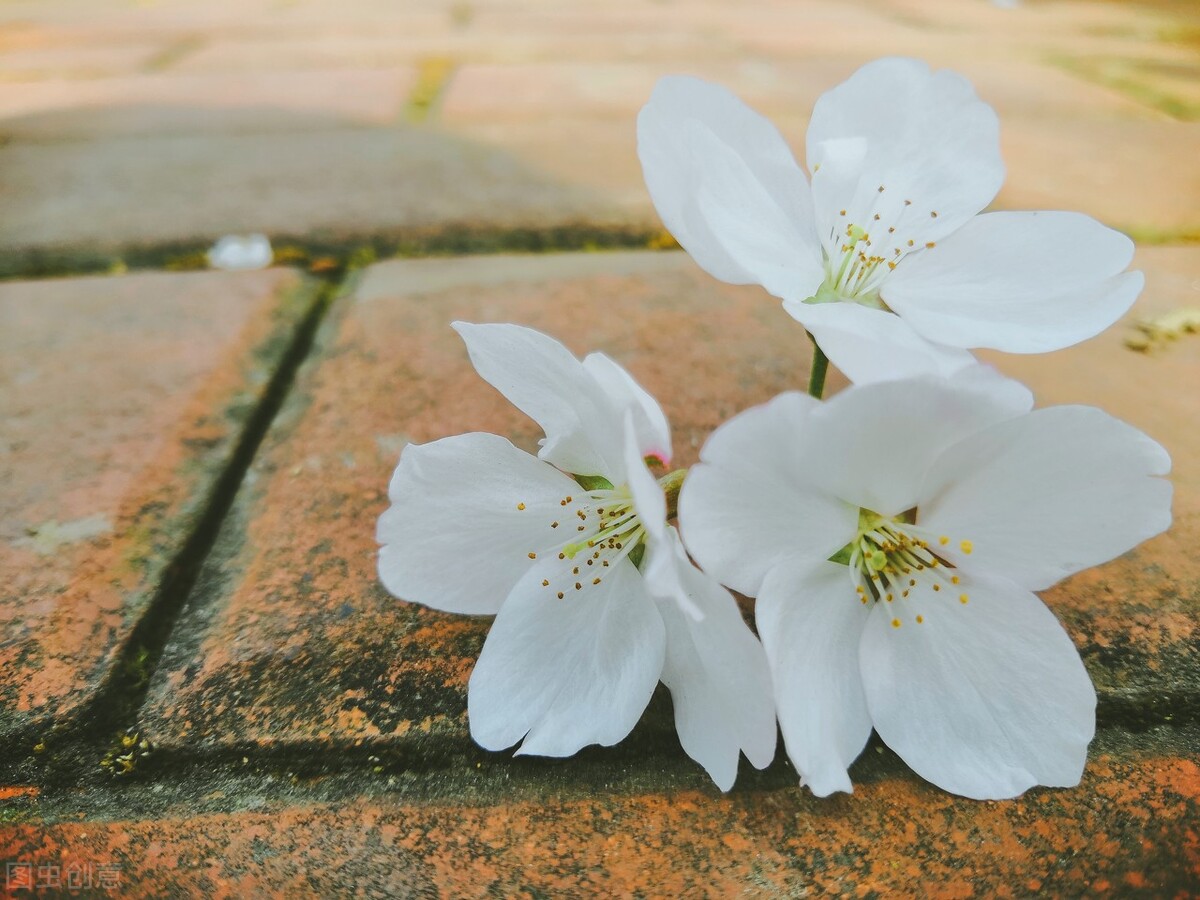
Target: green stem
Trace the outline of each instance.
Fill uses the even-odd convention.
[[[678,495],[687,473],[687,469],[678,469],[658,479],[658,484],[663,490],[666,498],[668,511],[667,519],[675,518],[677,511]]]
[[[828,358],[810,333],[809,337],[813,344],[813,357],[808,386],[808,394],[815,398],[822,399],[828,366]]]

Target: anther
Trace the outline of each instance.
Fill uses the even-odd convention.
[[[575,589],[578,590],[576,591],[581,590],[582,586],[581,583],[576,582],[575,585]]]
[[[584,525],[579,525],[581,526],[577,526],[577,531],[581,532],[586,530],[586,526]]]
[[[527,554],[529,559],[536,559],[537,557],[536,553],[531,551]]]
[[[566,499],[560,501],[560,506],[564,506],[565,507],[569,501]]]
[[[925,244],[926,248],[933,248],[936,246],[936,242],[930,241]]]
[[[898,628],[902,625],[899,619],[893,619],[891,624],[894,628]]]
[[[561,560],[565,559],[565,553],[561,552],[558,555],[558,559]]]
[[[960,580],[958,576],[956,575],[951,577],[951,582],[956,585],[959,584]]]
[[[559,527],[559,522],[555,521],[554,520],[551,524],[551,528],[555,528]]]
[[[545,579],[542,582],[542,586],[547,587],[551,584],[550,583],[549,580]]]
[[[573,570],[573,574],[578,575],[579,573],[579,567],[574,567]]]
[[[971,541],[967,540],[962,540],[960,543],[960,547],[963,553],[968,555],[972,553],[973,545]]]
[[[557,592],[557,598],[561,600],[562,599],[564,598],[564,593],[560,591],[561,592]]]
[[[938,217],[938,213],[935,211],[931,211],[930,213],[930,217],[935,219]]]
[[[593,579],[593,585],[597,585],[601,583],[601,577],[597,577]]]
[[[919,615],[915,617],[918,624],[923,623],[924,619],[923,616]]]
[[[941,590],[941,585],[937,583],[933,583],[932,587],[935,592],[937,592]]]
[[[521,502],[517,504],[517,509],[522,511],[526,509],[526,505],[522,502]]]
[[[968,603],[969,598],[968,594],[964,593],[959,596],[960,603],[964,604],[964,605]]]
[[[948,544],[950,539],[947,535],[941,535],[938,539],[940,545],[944,546]]]

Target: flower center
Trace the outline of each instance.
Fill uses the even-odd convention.
[[[560,599],[593,585],[600,585],[613,566],[629,555],[638,564],[644,551],[643,539],[645,532],[627,486],[593,489],[565,496],[558,502],[562,511],[547,524],[550,530],[563,533],[567,540],[550,543],[550,553],[555,553],[566,564],[553,575],[543,579],[542,586]],[[538,553],[530,550],[529,559],[537,559]]]
[[[876,309],[889,310],[880,296],[880,288],[887,276],[910,253],[935,246],[935,241],[919,241],[921,220],[911,200],[898,198],[881,184],[867,203],[854,203],[855,210],[842,209],[823,241],[826,277],[814,296],[804,301],[810,303],[837,302],[854,302]],[[927,216],[935,220],[939,213],[930,209]]]
[[[969,601],[961,571],[939,554],[938,549],[949,545],[952,539],[945,535],[934,535],[916,524],[917,512],[915,508],[897,516],[886,517],[867,509],[860,509],[858,530],[854,539],[830,559],[847,565],[856,596],[863,605],[873,602],[893,604],[892,627],[899,628],[906,615],[918,624],[925,623],[925,614],[916,612],[917,602],[934,596],[955,598],[958,605],[967,605]],[[969,540],[960,540],[958,544],[959,551],[969,555],[974,548]]]

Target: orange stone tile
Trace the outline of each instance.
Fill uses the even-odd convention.
[[[489,624],[484,619],[440,613],[394,599],[376,582],[374,523],[387,504],[387,484],[403,445],[474,430],[500,432],[531,451],[541,433],[474,373],[451,321],[517,321],[558,336],[577,353],[603,349],[625,364],[660,398],[673,424],[677,459],[684,465],[695,461],[702,440],[721,420],[798,382],[808,373],[808,342],[775,302],[755,292],[733,289],[710,280],[682,254],[598,253],[393,262],[372,267],[336,316],[337,323],[266,441],[209,567],[211,573],[168,647],[141,719],[155,745],[178,749],[249,744],[266,747],[292,741],[348,744],[360,741],[421,747],[432,737],[467,746],[465,686]]]
[[[969,898],[974,897],[1191,897],[1200,891],[1200,767],[1185,755],[1105,754],[1094,760],[1080,787],[1070,791],[1034,791],[1014,801],[981,803],[952,797],[907,778],[886,777],[859,785],[854,793],[819,801],[800,788],[745,790],[722,796],[710,790],[601,791],[584,797],[575,789],[514,792],[507,784],[490,797],[415,801],[400,794],[322,803],[267,803],[257,809],[236,811],[193,813],[181,808],[141,819],[24,824],[0,828],[0,859],[14,865],[54,866],[108,878],[114,894],[125,897],[202,896],[214,898],[337,896],[468,897],[789,897],[808,896]]]
[[[171,749],[270,747],[297,741],[346,746],[361,743],[429,752],[470,747],[465,720],[467,680],[487,630],[488,620],[438,613],[391,598],[376,582],[374,524],[386,505],[386,484],[403,445],[474,430],[502,433],[527,449],[534,449],[539,431],[475,375],[450,320],[515,321],[555,334],[577,353],[601,349],[627,366],[662,403],[673,426],[678,463],[691,464],[707,434],[735,412],[806,383],[809,342],[776,302],[759,289],[724,286],[698,270],[684,254],[618,253],[391,262],[371,268],[344,305],[260,455],[192,604],[165,656],[141,719],[155,744]],[[1044,400],[1097,402],[1159,438],[1176,456],[1176,529],[1120,560],[1071,580],[1046,595],[1077,641],[1110,716],[1163,717],[1171,704],[1195,704],[1200,568],[1184,550],[1200,538],[1200,445],[1184,423],[1195,419],[1195,393],[1179,390],[1161,399],[1137,373],[1149,367],[1176,385],[1200,383],[1200,338],[1187,338],[1152,359],[1124,350],[1119,331],[1056,357],[1002,358],[1001,367],[1026,378]],[[1172,264],[1194,272],[1197,251],[1155,250],[1144,255],[1153,297],[1169,306],[1185,300],[1193,275],[1173,276]]]
[[[294,272],[275,270],[252,273],[155,274],[0,284],[0,538],[0,738],[29,735],[63,721],[93,696],[201,515],[212,490],[297,325],[316,295]]]

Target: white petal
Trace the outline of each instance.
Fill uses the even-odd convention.
[[[728,791],[736,779],[740,752],[744,752],[755,768],[765,768],[774,758],[776,738],[775,711],[766,659],[762,647],[746,625],[732,595],[693,566],[684,553],[676,532],[671,528],[668,540],[652,547],[648,564],[646,577],[647,589],[655,596],[666,627],[666,655],[661,679],[671,691],[677,732],[685,752],[706,770],[721,790]],[[673,566],[677,572],[663,584],[650,571]],[[699,619],[682,612],[689,605],[702,613]],[[688,594],[684,599],[674,595],[678,585]]]
[[[452,326],[463,337],[473,364],[480,376],[541,426],[546,436],[538,456],[573,474],[610,476],[621,457],[619,441],[620,411],[611,406],[595,380],[561,343],[535,330],[511,324],[474,324],[455,321]]]
[[[489,751],[506,748],[525,738],[517,753],[560,757],[571,755],[588,744],[614,745],[629,733],[646,707],[662,671],[665,638],[663,622],[636,569],[626,559],[610,569],[599,586],[581,578],[582,590],[573,590],[571,571],[554,558],[539,561],[517,584],[499,612],[470,679],[468,700],[471,737]],[[567,586],[562,600],[555,594]]]
[[[954,231],[991,201],[1003,181],[1004,169],[999,150],[999,125],[994,111],[977,97],[969,82],[949,70],[933,72],[921,61],[889,57],[866,64],[842,84],[825,93],[815,104],[807,135],[807,163],[813,175],[812,190],[818,231],[824,241],[830,233],[839,242],[847,224],[855,224],[870,232],[875,224],[895,228],[896,246],[905,247],[911,238],[918,247]]]
[[[1034,785],[1069,787],[1079,782],[1094,729],[1095,692],[1072,641],[1045,605],[1033,594],[1007,581],[970,576],[959,586],[970,596],[966,605],[947,592],[922,594],[922,599],[876,604],[863,635],[860,656],[862,678],[872,719],[880,737],[922,777],[948,791],[976,799],[998,799],[1016,796]]]
[[[832,398],[811,414],[804,445],[799,451],[808,477],[845,502],[887,516],[897,515],[917,505],[926,471],[946,448],[989,425],[1029,412],[1033,398],[1025,387],[982,367],[967,370],[955,381],[928,378],[854,386]]]
[[[1143,277],[1137,272],[1121,274],[1132,258],[1134,247],[1132,240],[1082,214],[1065,212],[996,212],[976,217],[932,248],[904,260],[884,285],[882,298],[922,335],[932,341],[957,347],[988,347],[1016,353],[1044,352],[1063,348],[1098,334],[1126,312],[1142,289]]]
[[[769,661],[781,727],[790,760],[815,795],[823,797],[837,791],[852,792],[847,769],[866,744],[872,728],[859,672],[859,643],[871,609],[855,594],[847,567],[822,560],[814,564],[782,564],[771,571],[765,579],[755,609],[756,623]]]
[[[583,361],[583,368],[595,381],[611,402],[612,408],[623,413],[626,409],[632,412],[637,445],[641,456],[656,456],[664,465],[669,463],[673,455],[670,431],[666,417],[657,401],[637,383],[626,370],[606,355],[598,352],[587,355]]]
[[[690,469],[679,498],[679,521],[686,545],[699,564],[720,582],[750,596],[756,595],[767,571],[784,558],[826,559],[853,538],[857,524],[857,509],[824,491],[819,482],[812,481],[797,454],[798,441],[804,436],[815,401],[795,393],[781,395],[767,404],[748,410],[721,425],[701,450],[701,464]]]
[[[952,539],[942,550],[950,561],[1001,574],[1032,591],[1048,587],[1067,575],[1109,560],[1170,527],[1172,485],[1161,477],[1170,471],[1170,458],[1163,448],[1141,432],[1099,410],[1080,406],[1046,408],[989,428],[946,450],[930,470],[921,492],[920,525]],[[971,556],[962,554],[961,540],[972,542]]]
[[[642,452],[636,441],[632,413],[628,410],[625,416],[624,439],[625,455],[624,462],[628,489],[641,523],[652,538],[658,540],[666,539],[667,504],[664,492],[644,463]]]
[[[661,79],[638,118],[638,151],[649,193],[666,227],[702,267],[716,278],[733,283],[761,283],[778,296],[809,296],[821,280],[821,250],[815,235],[808,184],[788,147],[773,125],[723,88],[695,78],[676,76]]]
[[[932,343],[920,335],[900,317],[890,312],[871,308],[852,302],[807,303],[789,300],[784,303],[785,310],[808,329],[830,361],[852,381],[859,384],[924,375],[949,376],[976,361],[968,351]]]
[[[506,439],[492,434],[472,433],[405,448],[391,481],[389,495],[392,505],[379,519],[376,538],[382,545],[377,566],[384,586],[395,596],[449,612],[492,615],[532,563],[528,556],[562,542],[548,525],[561,510],[559,500],[579,486],[553,467],[512,446]]]

